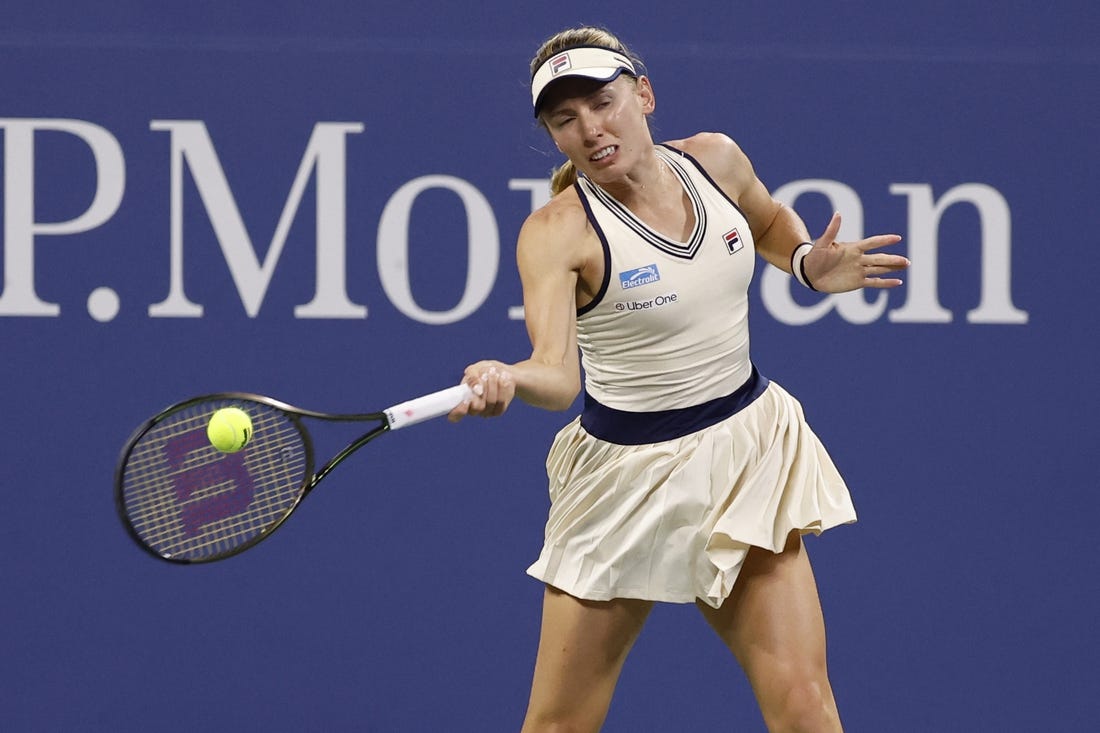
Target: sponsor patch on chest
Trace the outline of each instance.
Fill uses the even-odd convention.
[[[646,299],[642,300],[632,300],[616,302],[614,305],[615,310],[620,312],[627,311],[631,312],[636,311],[646,311],[673,305],[679,302],[679,295],[675,292],[670,292]]]
[[[618,273],[622,289],[629,289],[660,281],[660,275],[656,263]]]

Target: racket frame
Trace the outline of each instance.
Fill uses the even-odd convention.
[[[369,442],[390,430],[390,423],[385,412],[334,414],[300,408],[264,395],[244,392],[220,392],[193,397],[168,406],[146,421],[134,431],[121,452],[115,474],[115,496],[116,510],[130,538],[145,551],[158,559],[181,565],[201,564],[227,559],[253,547],[274,533],[297,508],[305,497],[338,465]],[[203,557],[178,557],[159,552],[144,541],[127,513],[124,490],[125,471],[131,453],[146,433],[169,416],[202,402],[237,401],[259,403],[283,413],[295,427],[303,443],[305,461],[304,478],[296,498],[283,514],[255,536],[228,551]],[[375,426],[351,442],[314,473],[315,459],[313,438],[301,418],[307,418],[327,422],[378,422]]]

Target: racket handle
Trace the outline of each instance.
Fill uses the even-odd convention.
[[[426,395],[395,405],[384,410],[390,431],[416,424],[420,422],[444,415],[466,400],[473,396],[472,390],[463,383],[458,385]]]

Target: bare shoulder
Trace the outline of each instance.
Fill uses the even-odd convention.
[[[594,235],[583,206],[575,190],[567,189],[554,197],[547,204],[530,214],[522,226],[517,245],[517,253],[520,260],[543,266],[554,265],[564,265],[569,269],[579,271],[584,267],[590,245],[589,241]]]
[[[723,189],[732,195],[735,200],[753,183],[756,177],[751,163],[739,145],[727,134],[715,132],[700,132],[690,137],[679,140],[668,141],[669,145],[691,155]]]
[[[700,132],[690,137],[679,140],[669,141],[668,144],[687,153],[697,160],[712,176],[721,177],[751,172],[751,165],[739,145],[727,134],[715,132]]]
[[[689,137],[678,140],[667,141],[669,145],[685,151],[696,158],[726,155],[741,151],[734,140],[726,134],[718,132],[700,132]]]
[[[555,196],[543,206],[531,213],[523,226],[537,228],[582,227],[587,225],[587,217],[579,197],[574,189],[570,187]]]

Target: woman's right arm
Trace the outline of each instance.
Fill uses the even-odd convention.
[[[582,389],[576,335],[576,305],[578,280],[586,262],[585,249],[590,234],[582,208],[567,193],[531,215],[522,228],[517,243],[517,263],[522,283],[526,325],[533,352],[527,359],[511,364],[490,360],[476,362],[466,367],[463,380],[475,390],[475,398],[451,412],[452,421],[468,415],[495,416],[503,413],[515,396],[532,405],[551,410],[566,410]]]

